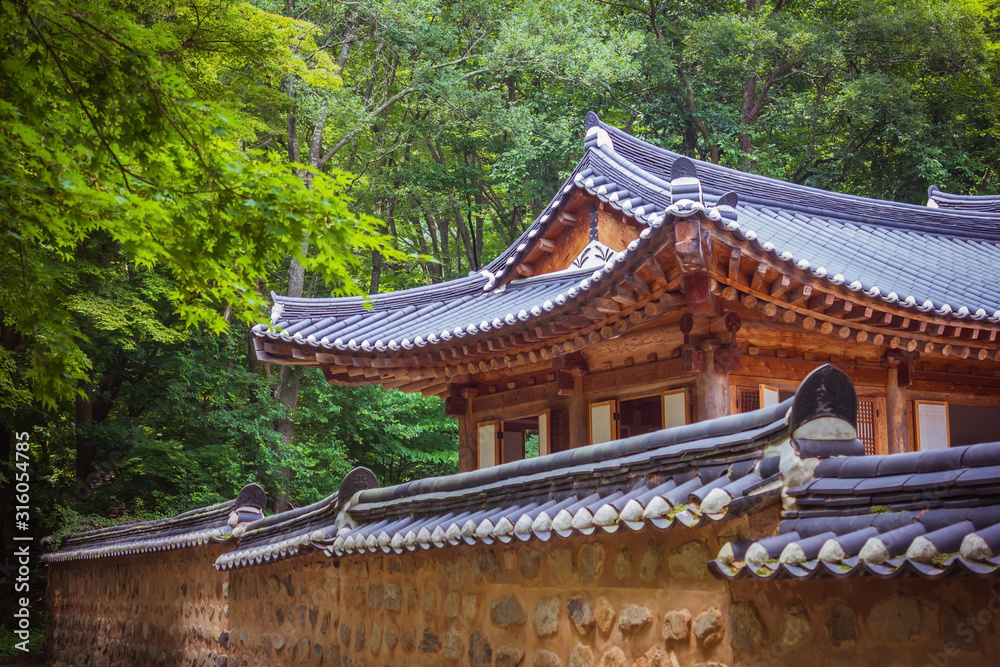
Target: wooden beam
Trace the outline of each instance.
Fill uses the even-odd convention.
[[[603,313],[615,315],[621,311],[617,301],[610,298],[599,297],[591,300],[591,305],[599,311]]]
[[[772,298],[781,298],[788,292],[792,278],[786,275],[782,275],[778,280],[773,282],[770,288],[770,294]]]
[[[793,305],[799,306],[805,303],[810,297],[812,293],[812,286],[807,284],[803,284],[791,290],[789,297],[789,302]]]
[[[823,293],[815,295],[810,298],[808,308],[811,310],[819,312],[824,312],[833,305],[836,300],[836,296],[831,293]]]
[[[625,275],[624,280],[625,284],[638,294],[644,297],[652,295],[652,291],[648,283],[640,278],[636,273],[630,273]]]
[[[538,242],[538,248],[543,252],[552,254],[556,250],[556,245],[554,241],[545,238],[541,238]]]
[[[650,276],[650,280],[663,286],[666,286],[669,282],[662,268],[653,256],[647,256],[644,260],[644,266]]]
[[[742,284],[741,277],[740,267],[741,259],[741,248],[735,247],[731,250],[728,269],[728,277],[730,282],[736,284]]]
[[[611,298],[624,306],[630,306],[636,304],[638,300],[635,292],[619,285],[613,285],[609,292]]]
[[[575,226],[577,222],[577,217],[571,213],[563,211],[558,214],[556,218],[556,223],[564,227],[569,228]]]
[[[826,312],[827,315],[842,318],[846,317],[853,309],[853,303],[848,300],[837,300]]]
[[[764,283],[767,271],[769,267],[765,262],[760,262],[757,267],[751,280],[750,287],[753,291],[760,291]]]
[[[872,317],[873,309],[871,306],[859,307],[853,307],[849,311],[847,309],[840,317],[846,320],[867,320]]]
[[[530,277],[534,275],[535,271],[534,265],[527,263],[520,263],[517,267],[518,273],[527,277]]]

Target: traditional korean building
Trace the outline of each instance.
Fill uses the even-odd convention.
[[[333,495],[313,505],[265,517],[263,491],[251,484],[232,501],[162,520],[63,537],[44,558],[49,565],[47,651],[58,662],[91,666],[174,665],[197,667],[452,665],[511,667],[721,667],[763,665],[994,665],[1000,644],[1000,441],[999,291],[994,286],[1000,262],[1000,199],[949,195],[931,188],[928,206],[894,204],[817,191],[692,161],[631,138],[590,115],[583,160],[562,189],[520,240],[480,274],[439,285],[361,299],[276,299],[271,324],[254,329],[262,361],[319,366],[334,384],[376,383],[443,397],[460,424],[462,473],[383,488],[365,468],[352,471]]]
[[[482,271],[465,278],[368,298],[298,299],[276,296],[271,324],[254,328],[257,355],[264,362],[318,366],[335,385],[377,384],[446,398],[449,413],[460,421],[460,469],[471,470],[523,458],[526,454],[555,452],[777,404],[819,363],[832,362],[847,373],[859,391],[859,432],[869,454],[935,449],[989,440],[1000,427],[1000,197],[953,196],[931,187],[927,207],[866,199],[777,181],[690,159],[646,143],[602,122],[591,112],[581,161],[549,205],[517,241]]]

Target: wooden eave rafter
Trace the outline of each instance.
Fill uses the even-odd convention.
[[[326,353],[289,341],[255,342],[261,361],[321,367],[329,383],[347,385],[380,384],[429,395],[446,393],[450,383],[468,382],[473,378],[498,378],[512,372],[576,352],[647,324],[669,310],[687,307],[704,315],[718,314],[720,302],[738,303],[769,318],[845,341],[928,355],[1000,361],[1000,325],[959,320],[897,307],[882,300],[837,286],[795,266],[779,266],[771,256],[724,230],[701,213],[689,218],[667,220],[658,236],[645,251],[615,271],[611,280],[576,306],[576,312],[561,308],[496,336],[444,342],[417,350],[390,353],[348,352]],[[530,265],[538,254],[551,252],[555,237],[570,224],[555,224],[522,256],[522,263]],[[578,192],[564,204],[578,210],[592,197]]]

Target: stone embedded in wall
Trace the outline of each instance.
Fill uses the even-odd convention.
[[[517,569],[517,551],[513,549],[507,549],[504,551],[503,558],[504,568],[507,572],[512,573]]]
[[[384,634],[384,639],[386,647],[391,650],[395,647],[398,639],[396,633],[387,630]]]
[[[553,635],[558,631],[558,627],[561,614],[561,600],[559,596],[540,599],[532,617],[532,621],[537,635],[541,637]]]
[[[369,647],[372,653],[373,654],[377,654],[381,648],[383,636],[383,626],[377,622],[372,622],[371,636],[369,642]]]
[[[430,589],[425,591],[421,600],[421,608],[426,613],[435,613],[436,609],[436,590]]]
[[[401,585],[396,582],[389,582],[385,587],[384,605],[386,610],[393,611],[399,611],[402,598],[402,592]]]
[[[295,650],[295,657],[300,662],[308,662],[310,655],[311,645],[309,639],[304,637],[297,642]]]
[[[618,623],[619,631],[624,635],[631,634],[645,629],[652,623],[652,612],[646,607],[630,603],[627,603],[623,605],[619,614]]]
[[[698,540],[692,540],[672,550],[668,558],[668,568],[671,575],[675,577],[690,578],[704,578],[708,576],[706,563],[713,559],[714,555],[704,541]]]
[[[716,608],[711,608],[703,612],[696,617],[692,626],[693,632],[698,642],[704,646],[711,646],[722,640],[725,631],[721,611]]]
[[[611,646],[603,654],[599,663],[599,667],[626,667],[628,661],[625,653],[619,646]]]
[[[613,627],[616,617],[615,609],[608,598],[604,596],[599,596],[596,601],[594,612],[594,617],[597,625],[600,631],[605,634],[609,633]]]
[[[460,605],[460,593],[456,590],[451,590],[445,598],[443,607],[443,611],[446,618],[453,619],[458,617]]]
[[[314,631],[318,622],[319,616],[319,608],[311,608],[308,613],[309,621],[311,626]]]
[[[984,609],[992,615],[984,624],[985,614],[983,619],[978,618],[979,614],[974,617],[963,609],[958,607],[948,607],[943,614],[939,614],[939,624],[941,641],[945,648],[953,654],[962,651],[981,651],[980,641],[984,633],[976,631],[976,627],[986,627],[995,617],[992,612],[992,607],[988,606],[978,612],[982,613]],[[991,599],[988,605],[993,604]]]
[[[526,623],[527,619],[524,611],[518,599],[513,594],[496,600],[491,603],[490,617],[493,624],[502,627],[507,627],[511,625],[522,625]]]
[[[449,660],[453,661],[457,661],[462,658],[464,651],[464,645],[461,638],[455,630],[450,630],[445,636],[443,641],[444,657]]]
[[[475,667],[479,667],[491,664],[493,652],[489,641],[486,635],[480,630],[476,630],[471,634],[469,642],[468,658],[469,664]]]
[[[517,667],[522,664],[525,656],[524,650],[518,647],[502,646],[497,649],[496,656],[496,667]]]
[[[469,594],[462,597],[462,616],[467,619],[474,619],[478,617],[481,604],[481,596],[478,594]]]
[[[501,568],[499,560],[496,554],[492,551],[477,551],[474,557],[473,574],[474,582],[478,584],[482,582],[484,578],[491,582],[495,581],[499,577],[501,572]]]
[[[341,660],[340,646],[335,643],[328,644],[326,653],[329,660],[329,664],[334,665],[338,665]]]
[[[657,647],[652,647],[642,656],[636,660],[633,667],[680,667],[676,657],[673,653]]]
[[[685,641],[690,635],[690,629],[692,617],[690,612],[687,608],[678,610],[671,610],[665,615],[662,633],[663,639],[670,641]]]
[[[285,592],[289,597],[293,597],[295,593],[291,574],[287,574],[286,576],[282,578],[281,583],[285,590]]]
[[[339,630],[340,638],[343,644],[347,645],[350,643],[351,635],[351,625],[347,623],[341,623]]]
[[[917,599],[901,595],[895,595],[881,601],[873,607],[868,617],[867,626],[872,635],[880,640],[894,642],[906,642],[911,637],[920,634],[922,626],[921,604]]]
[[[798,645],[807,639],[811,631],[811,625],[808,613],[802,604],[797,603],[790,607],[786,615],[782,631],[781,642],[783,646],[790,648]]]
[[[408,614],[413,614],[417,611],[419,603],[419,592],[416,588],[408,590],[406,608]]]
[[[429,629],[424,629],[420,642],[417,648],[420,652],[427,653],[438,653],[441,649],[441,643],[438,634]]]
[[[553,548],[548,553],[548,564],[549,574],[558,582],[563,582],[570,578],[573,574],[574,569],[573,564],[573,551],[567,548]]]
[[[604,545],[598,542],[590,542],[581,548],[579,554],[579,573],[581,580],[585,583],[593,583],[599,578],[602,572],[604,564],[606,552]]]
[[[397,556],[390,556],[387,561],[386,565],[386,569],[387,573],[392,574],[398,573],[402,571],[402,560]]]
[[[528,549],[522,553],[520,571],[522,576],[527,580],[534,579],[538,574],[540,567],[542,554],[539,550],[533,549]]]
[[[567,599],[567,609],[569,617],[577,631],[582,635],[589,634],[593,629],[596,622],[593,607],[589,595],[584,593],[572,596]]]
[[[403,650],[407,652],[414,650],[416,643],[416,637],[414,629],[411,628],[406,630],[401,634],[400,641],[400,645]]]
[[[767,639],[765,626],[755,605],[751,601],[734,604],[730,610],[730,640],[733,647],[738,650],[747,651],[760,651],[764,646]]]
[[[218,642],[221,647],[224,648],[228,647],[229,643],[229,638],[230,636],[228,631],[223,631],[218,638]]]
[[[662,554],[662,546],[660,542],[656,540],[649,540],[646,545],[640,558],[639,575],[640,579],[645,582],[651,582],[656,578],[660,563]]]
[[[353,602],[353,606],[357,608],[361,607],[364,603],[365,599],[365,590],[360,586],[356,586],[354,590]]]
[[[620,580],[628,578],[632,575],[633,567],[631,552],[626,548],[622,548],[615,557],[614,574],[616,578]]]
[[[857,634],[854,611],[844,604],[838,603],[830,608],[827,616],[826,627],[830,641],[835,647],[846,646],[852,646],[857,640]]]
[[[465,577],[469,571],[471,566],[468,558],[464,554],[459,556],[455,559],[454,576],[454,581],[459,584],[463,582]]]
[[[355,643],[354,641],[355,650],[359,650],[363,649],[366,643],[366,630],[364,622],[359,622],[355,634]]]
[[[560,667],[561,663],[560,658],[556,654],[546,650],[541,650],[535,652],[532,658],[532,667]]]
[[[382,605],[384,596],[384,589],[381,583],[374,583],[369,586],[368,593],[368,605],[370,609],[377,609]]]
[[[571,653],[569,658],[568,667],[593,667],[595,658],[593,651],[590,647],[583,644],[577,644]]]

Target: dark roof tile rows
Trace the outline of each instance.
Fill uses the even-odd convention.
[[[331,555],[371,552],[400,552],[468,544],[552,539],[577,533],[614,532],[624,525],[633,531],[645,528],[695,527],[745,513],[754,507],[775,502],[782,484],[776,453],[768,450],[787,436],[786,414],[791,402],[744,415],[704,422],[447,477],[424,479],[392,487],[360,491],[341,507],[341,515],[323,525],[286,522],[265,545],[241,544],[239,550],[220,556],[216,566],[224,569],[247,566],[288,555],[309,544]],[[253,535],[255,527],[250,525],[246,535]]]
[[[674,200],[700,196],[711,210],[728,191],[739,194],[717,210],[716,225],[736,241],[768,253],[775,263],[903,308],[952,318],[1000,322],[1000,294],[990,269],[1000,268],[1000,215],[989,202],[1000,198],[947,196],[956,207],[933,208],[843,195],[748,174],[707,162],[691,161],[696,177],[681,178],[676,196],[671,190],[671,172],[682,156],[639,140],[590,116],[584,157],[549,205],[517,241],[480,273],[439,284],[366,298],[298,299],[276,296],[270,324],[254,327],[258,339],[292,342],[326,350],[399,351],[481,334],[546,315],[587,294],[592,284],[587,272],[551,274],[528,279],[506,280],[535,242],[555,222],[559,209],[574,190],[582,190],[654,229],[691,211],[673,210]],[[611,260],[620,263],[633,259],[639,249],[632,248]]]
[[[246,525],[263,517],[264,491],[257,484],[249,484],[242,489],[235,500],[192,510],[170,518],[107,528],[59,537],[46,537],[42,545],[57,543],[60,550],[43,555],[42,562],[57,562],[169,550],[225,541],[239,536]]]
[[[890,455],[828,459],[819,463],[810,481],[785,491],[795,508],[785,512],[777,537],[727,544],[710,567],[720,576],[731,578],[751,576],[764,579],[867,575],[885,578],[909,574],[937,577],[961,573],[994,574],[1000,565],[1000,442],[939,450]]]

